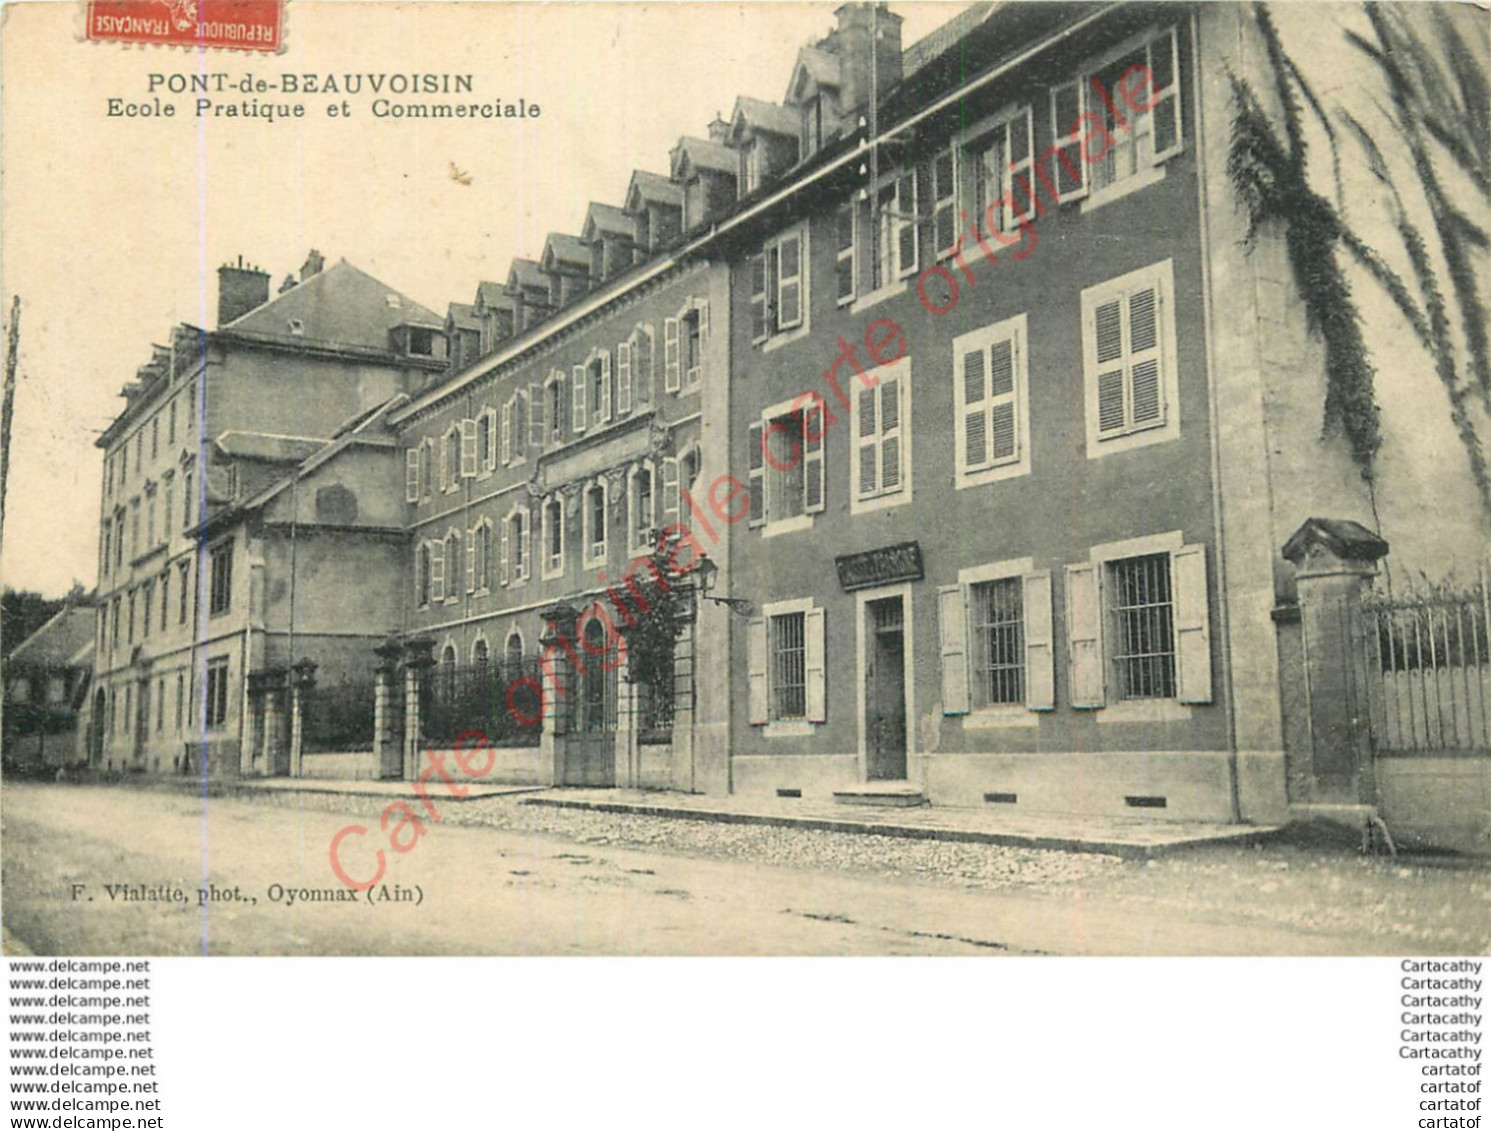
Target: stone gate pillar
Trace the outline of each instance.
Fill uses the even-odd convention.
[[[1386,541],[1354,521],[1310,518],[1288,539],[1281,552],[1295,568],[1301,619],[1309,732],[1308,749],[1299,753],[1309,762],[1290,777],[1303,784],[1309,795],[1298,800],[1329,804],[1376,804],[1376,789],[1371,760],[1365,621],[1361,600],[1379,561],[1390,549]]]
[[[403,706],[398,693],[398,667],[403,647],[396,641],[389,640],[375,650],[378,660],[375,672],[374,707],[374,757],[379,779],[398,779],[402,773],[403,761],[402,737],[403,728],[395,719],[402,720]]]
[[[289,741],[290,777],[299,779],[302,775],[303,721],[309,698],[315,686],[315,674],[318,664],[305,658],[292,665],[290,671],[290,736]]]
[[[427,636],[408,640],[405,645],[405,717],[402,776],[404,780],[415,780],[418,774],[421,743],[421,696],[423,687],[435,662],[433,655],[435,641]]]
[[[578,611],[567,603],[559,602],[540,611],[546,627],[540,638],[540,658],[543,726],[539,746],[550,769],[550,784],[563,784],[565,771],[566,744],[573,707],[572,700],[578,689],[572,656],[576,653],[575,633]]]

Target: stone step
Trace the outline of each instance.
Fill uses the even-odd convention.
[[[887,782],[883,783],[870,783],[834,792],[835,802],[839,804],[893,807],[916,807],[928,804],[928,800],[922,789],[903,782]]]

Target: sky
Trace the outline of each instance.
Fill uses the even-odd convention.
[[[281,279],[317,247],[331,264],[343,257],[440,314],[450,301],[470,302],[481,279],[504,279],[514,255],[537,257],[548,231],[578,232],[590,200],[619,204],[634,167],[667,173],[668,152],[682,134],[702,136],[716,112],[728,115],[738,94],[781,100],[798,48],[831,28],[835,4],[651,5],[342,4],[297,0],[288,6],[288,52],[272,57],[78,43],[75,2],[6,4],[0,42],[3,83],[3,234],[0,287],[22,297],[21,363],[1,571],[5,584],[60,595],[76,579],[95,584],[101,457],[92,442],[124,405],[117,393],[178,321],[211,327],[216,323],[216,267],[241,255]],[[307,118],[288,121],[196,119],[192,96],[177,96],[177,118],[108,118],[108,100],[150,101],[149,75],[197,72],[243,74],[379,72],[472,74],[475,99],[525,100],[541,107],[538,119],[415,123],[372,120],[365,94],[348,122],[325,116],[326,97],[306,96]],[[899,4],[907,45],[956,14],[962,5]],[[453,163],[471,183],[451,178]]]
[[[76,2],[4,4],[0,47],[0,294],[22,296],[21,370],[0,576],[6,584],[56,594],[95,583],[101,460],[92,442],[124,405],[117,393],[178,321],[209,327],[216,323],[216,267],[239,256],[272,272],[275,285],[315,247],[332,263],[345,258],[439,313],[452,301],[470,302],[480,279],[504,279],[513,256],[537,256],[548,231],[578,232],[589,200],[619,204],[633,168],[667,172],[667,153],[681,134],[702,136],[715,113],[728,115],[738,94],[780,101],[798,48],[831,29],[835,4],[624,4],[336,3],[296,0],[288,6],[288,51],[277,56],[79,43]],[[109,98],[149,102],[149,75],[227,72],[232,78],[352,72],[471,73],[474,99],[537,102],[542,114],[522,121],[374,122],[364,94],[349,121],[327,117],[328,97],[306,96],[307,118],[291,121],[198,119],[190,96],[176,96],[176,118],[108,118]],[[1399,437],[1460,459],[1443,401],[1421,354],[1401,354],[1401,328],[1382,296],[1359,290]],[[1361,18],[1353,5],[1276,5],[1284,35],[1327,99],[1353,104],[1370,118],[1372,88],[1341,39],[1341,27]],[[908,45],[956,14],[962,5],[898,2]],[[1348,178],[1369,202],[1374,190],[1358,166],[1347,167]],[[1427,500],[1443,506],[1474,506],[1473,496]]]

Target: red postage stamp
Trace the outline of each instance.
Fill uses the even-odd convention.
[[[143,44],[194,46],[270,52],[282,50],[284,33],[284,0],[87,0],[85,38],[92,41]]]

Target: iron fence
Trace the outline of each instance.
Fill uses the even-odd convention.
[[[1476,583],[1461,586],[1450,583],[1389,591],[1373,590],[1364,597],[1366,670],[1369,678],[1368,701],[1374,749],[1384,753],[1435,752],[1491,752],[1491,602],[1487,571],[1483,569]]]
[[[542,729],[542,669],[537,657],[496,663],[438,664],[427,672],[421,686],[421,727],[426,744],[453,744],[460,735],[476,730],[497,746],[536,746]]]
[[[373,679],[344,681],[331,684],[317,683],[303,692],[301,724],[302,751],[308,753],[327,753],[371,750],[374,743],[376,684]]]

